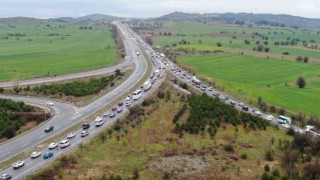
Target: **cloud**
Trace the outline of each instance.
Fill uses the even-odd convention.
[[[0,0],[0,17],[17,16],[29,16],[41,18],[46,18],[68,16],[77,17],[86,14],[100,13],[105,14],[125,16],[136,17],[154,17],[175,11],[179,11],[195,13],[232,12],[244,12],[263,13],[286,14],[320,18],[320,0],[259,0],[206,0],[53,0]]]

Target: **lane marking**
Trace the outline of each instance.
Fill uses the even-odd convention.
[[[11,152],[8,152],[0,156],[1,157],[5,156]]]
[[[23,147],[29,144],[29,142],[26,143],[20,146],[21,147]]]

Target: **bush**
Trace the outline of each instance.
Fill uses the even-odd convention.
[[[241,155],[241,159],[247,159],[248,157],[246,153],[242,153]]]
[[[188,90],[188,85],[185,83],[180,83],[180,87],[186,90]]]
[[[234,152],[234,149],[232,145],[231,144],[227,144],[223,146],[223,149],[228,152]]]
[[[266,150],[265,153],[265,159],[269,161],[273,161],[273,152],[270,150]]]
[[[264,171],[269,172],[270,171],[270,167],[267,163],[264,167]]]

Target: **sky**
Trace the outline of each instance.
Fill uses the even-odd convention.
[[[91,14],[104,14],[125,17],[140,17],[144,18],[149,17],[156,17],[176,11],[179,11],[191,13],[216,13],[237,12],[260,13],[285,14],[293,15],[312,18],[320,18],[320,0],[0,0],[0,17],[11,17],[20,16],[40,18],[73,17],[78,17]]]

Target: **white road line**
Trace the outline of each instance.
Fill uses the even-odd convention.
[[[38,137],[40,139],[44,137],[45,135],[44,133],[42,136]]]
[[[32,160],[30,163],[24,164],[27,165],[34,163],[33,162]]]
[[[0,156],[1,157],[2,157],[10,153],[11,152],[8,152]]]
[[[23,147],[29,144],[29,142],[26,143],[20,146],[21,147]]]

